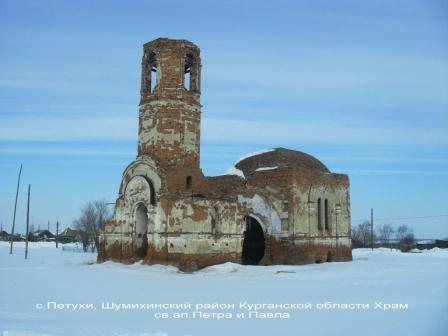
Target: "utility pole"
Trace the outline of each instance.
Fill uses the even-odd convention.
[[[28,255],[28,241],[29,223],[29,217],[30,199],[30,194],[31,186],[29,183],[28,188],[28,194],[27,209],[26,226],[26,235],[25,252],[25,259],[27,259]]]
[[[58,242],[59,226],[59,221],[57,221],[56,226],[56,238],[55,240],[56,244],[56,248],[58,248]]]
[[[10,254],[12,254],[14,237],[15,222],[16,216],[17,202],[19,190],[20,181],[22,169],[22,164],[21,164],[18,178],[16,194],[15,201],[14,211],[12,228],[11,232],[10,247]]]
[[[373,208],[371,208],[371,246],[372,252],[374,247],[373,234]]]

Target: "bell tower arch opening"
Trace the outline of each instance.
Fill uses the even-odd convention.
[[[148,75],[148,79],[149,83],[148,88],[149,94],[152,94],[155,90],[157,86],[158,76],[158,69],[156,57],[155,53],[152,52],[149,56],[148,63],[148,71],[149,71]]]
[[[245,229],[244,235],[242,257],[242,265],[258,265],[262,259],[265,253],[265,239],[263,229],[260,223],[254,218],[250,216],[246,216],[245,219],[246,231]]]
[[[183,81],[185,90],[190,91],[197,91],[196,82],[197,84],[197,72],[195,68],[195,61],[194,57],[191,53],[187,53],[185,57],[184,66],[184,79]]]
[[[136,208],[135,213],[135,237],[134,241],[135,251],[135,257],[138,259],[143,259],[147,256],[148,243],[147,239],[148,217],[148,212],[147,208],[143,203],[139,203]]]

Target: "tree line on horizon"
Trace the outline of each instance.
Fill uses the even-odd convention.
[[[393,248],[398,248],[403,251],[408,251],[414,247],[416,242],[412,229],[405,225],[401,225],[397,228],[395,230],[391,224],[383,224],[379,226],[372,233],[372,227],[370,221],[366,220],[356,226],[352,227],[351,233],[352,239],[352,247],[355,248],[384,247]]]

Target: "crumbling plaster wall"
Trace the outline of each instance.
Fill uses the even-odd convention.
[[[140,107],[139,120],[139,154],[150,154],[157,158],[162,164],[170,165],[195,166],[199,166],[200,123],[199,119],[200,113],[200,106],[196,105],[188,104],[178,100],[160,99],[148,103]]]
[[[157,166],[148,158],[144,158],[128,167],[122,179],[128,183],[122,186],[113,221],[105,227],[105,239],[107,244],[120,242],[122,251],[132,252],[133,237],[135,225],[135,208],[139,202],[144,202],[148,209],[148,255],[145,261],[149,263],[163,262],[193,270],[218,261],[240,261],[245,229],[245,216],[250,215],[259,221],[263,228],[267,244],[267,250],[261,264],[284,263],[305,263],[316,260],[326,261],[329,250],[343,250],[340,260],[349,260],[348,250],[350,246],[349,231],[349,205],[348,180],[345,175],[327,174],[318,178],[307,179],[296,172],[260,172],[249,178],[246,189],[242,190],[233,197],[217,198],[198,197],[187,193],[169,192],[164,182],[153,169]],[[328,199],[331,209],[330,230],[317,230],[316,204],[317,198]],[[150,181],[155,181],[153,191],[156,201],[151,205],[151,189],[143,175]],[[132,261],[133,256],[123,252],[123,258],[128,261]],[[284,218],[289,222],[286,231],[282,224]],[[334,207],[338,203],[341,213],[336,213]],[[339,251],[333,253],[336,261]],[[289,202],[286,210],[284,202]],[[310,204],[314,204],[314,209],[310,209]]]
[[[269,204],[276,209],[281,221],[287,220],[287,225],[283,225],[281,235],[311,236],[332,237],[349,235],[350,221],[350,201],[348,176],[341,174],[324,173],[300,171],[293,169],[278,169],[274,170],[259,171],[248,177],[247,185],[256,189],[263,190]],[[328,199],[330,230],[318,230],[317,221],[317,201],[320,197],[322,201],[322,212],[325,199]]]

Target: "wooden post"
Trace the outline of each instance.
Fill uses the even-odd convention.
[[[31,186],[29,183],[28,190],[28,194],[27,209],[26,226],[26,236],[25,253],[25,259],[27,259],[28,255],[28,242],[29,224],[29,216],[30,198],[30,192]]]
[[[16,216],[17,202],[19,190],[21,174],[22,170],[22,164],[21,164],[18,178],[16,194],[15,201],[14,211],[12,228],[11,232],[10,247],[10,254],[12,254],[13,248],[14,235],[15,223]]]
[[[59,228],[59,221],[57,221],[56,226],[56,238],[55,240],[56,244],[56,248],[58,248],[58,238],[59,230],[58,232]]]
[[[373,234],[373,208],[371,208],[371,246],[372,252],[374,247]]]

